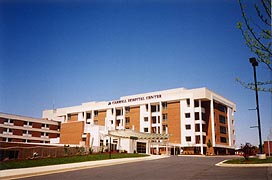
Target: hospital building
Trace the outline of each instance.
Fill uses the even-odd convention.
[[[235,103],[216,93],[206,88],[187,89],[183,88],[172,89],[125,96],[116,100],[97,102],[89,102],[76,106],[46,110],[43,111],[43,118],[60,122],[60,136],[57,143],[90,147],[96,152],[107,150],[133,152],[152,154],[234,154],[236,137],[235,134],[235,126],[234,113],[236,109]]]

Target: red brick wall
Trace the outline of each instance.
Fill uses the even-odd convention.
[[[12,131],[14,136],[15,135],[22,136],[23,132],[23,130],[18,129],[13,129]]]
[[[268,143],[268,141],[264,141],[264,152],[265,154],[269,154]],[[272,139],[270,142],[269,140],[270,151],[270,155],[272,155]]]
[[[41,137],[41,132],[33,131],[31,131],[32,137]]]
[[[168,120],[168,133],[171,134],[170,139],[169,137],[169,142],[172,143],[180,143],[181,141],[181,132],[180,115],[180,102],[170,102],[167,104]]]
[[[14,126],[23,126],[24,125],[24,121],[16,120],[14,120]]]
[[[78,121],[74,122],[64,123],[61,124],[60,135],[60,143],[63,144],[79,144],[82,140],[82,136],[84,129],[84,122],[82,121]]]
[[[140,131],[140,107],[132,107],[131,106],[129,115],[130,119],[130,123],[129,127],[131,130],[134,125],[134,130],[136,131]],[[125,122],[125,119],[124,120]]]
[[[43,124],[39,123],[33,122],[32,124],[32,128],[36,128],[41,129],[42,125]]]

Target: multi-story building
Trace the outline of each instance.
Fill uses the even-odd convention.
[[[185,154],[225,154],[234,153],[235,145],[235,128],[234,113],[236,110],[236,105],[229,100],[205,88],[191,89],[180,88],[127,96],[122,97],[118,100],[99,102],[94,102],[84,103],[78,106],[48,110],[43,111],[43,118],[61,121],[60,139],[60,143],[65,144],[75,144],[89,146],[96,151],[110,144],[113,149],[125,150],[129,152],[138,151],[138,152],[162,154],[170,152],[174,154],[181,152]],[[169,134],[169,140],[165,142],[165,134]],[[154,140],[154,134],[158,135]],[[139,132],[132,136],[131,134]]]
[[[43,143],[58,142],[60,131],[59,133],[60,123],[58,122],[44,119],[34,118],[22,116],[3,113],[0,113],[0,141],[6,142],[27,143]]]

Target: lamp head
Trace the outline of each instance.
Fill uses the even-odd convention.
[[[253,67],[254,66],[258,66],[258,62],[257,62],[256,58],[252,57],[253,58],[249,58],[249,60]]]

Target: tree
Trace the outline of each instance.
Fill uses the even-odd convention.
[[[252,52],[257,56],[257,60],[260,64],[264,64],[267,68],[268,72],[272,73],[272,67],[271,60],[272,50],[271,45],[272,47],[271,36],[271,0],[261,0],[254,4],[255,12],[256,12],[255,17],[248,16],[246,13],[246,8],[242,0],[238,0],[239,5],[241,10],[242,16],[244,23],[240,22],[237,23],[237,26],[240,30],[245,40],[246,45],[250,50]],[[256,82],[259,87],[258,90],[272,93],[272,89],[271,87],[272,83],[272,79],[260,82]],[[250,89],[255,90],[254,83],[247,83],[237,78],[236,79],[239,83],[245,87]]]
[[[212,148],[212,144],[210,140],[210,139],[208,139],[207,146],[210,151],[211,146]]]
[[[244,144],[246,145],[241,145],[241,150],[243,153],[244,158],[247,160],[249,159],[249,156],[253,154],[254,147],[249,143]]]
[[[210,139],[209,139],[207,143],[207,147],[209,148],[213,146],[212,145]]]

